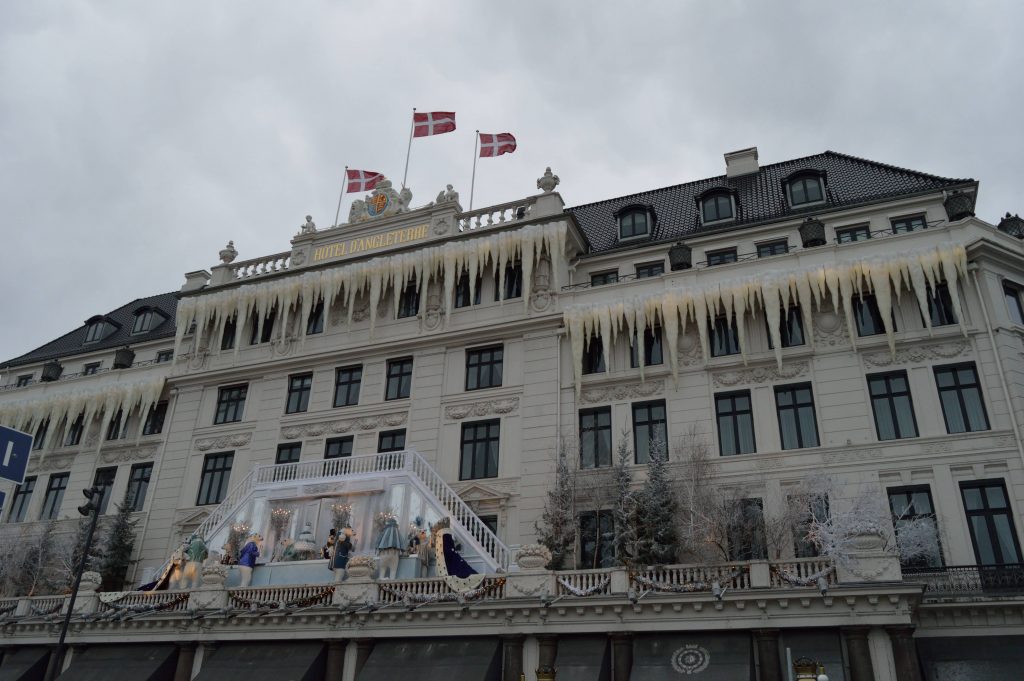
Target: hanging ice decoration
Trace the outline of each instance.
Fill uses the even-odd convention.
[[[383,256],[330,268],[183,298],[177,306],[175,357],[193,321],[198,335],[210,328],[213,338],[220,338],[230,320],[235,319],[235,352],[241,345],[244,321],[254,316],[258,335],[270,314],[276,312],[279,321],[275,326],[278,337],[287,329],[289,316],[299,314],[305,321],[317,302],[323,300],[326,326],[332,304],[338,299],[344,300],[348,313],[347,323],[351,324],[356,296],[361,293],[368,295],[371,334],[375,324],[378,305],[390,285],[396,307],[402,291],[413,281],[422,300],[431,280],[442,288],[443,311],[446,318],[451,308],[454,289],[463,269],[468,269],[470,286],[475,290],[476,274],[489,266],[498,278],[508,265],[518,259],[522,261],[523,279],[522,299],[525,308],[529,304],[533,269],[545,254],[552,260],[552,281],[555,291],[559,288],[558,276],[564,266],[567,226],[565,222],[532,225],[481,237],[459,239],[437,246]],[[305,324],[298,324],[299,334],[305,338]]]
[[[758,306],[764,311],[777,363],[781,367],[782,359],[780,326],[791,306],[800,306],[806,342],[813,346],[812,305],[820,307],[826,299],[831,300],[837,314],[845,316],[852,344],[856,345],[853,297],[874,293],[891,351],[896,352],[891,307],[904,289],[912,290],[929,333],[931,329],[928,297],[942,281],[947,284],[955,315],[964,334],[960,282],[967,280],[966,249],[960,244],[950,243],[931,248],[791,270],[771,270],[743,279],[694,287],[675,287],[649,295],[566,307],[563,314],[572,353],[577,394],[581,386],[583,355],[589,343],[602,339],[605,366],[609,366],[611,346],[624,329],[630,342],[642,343],[643,331],[661,325],[673,378],[678,378],[677,340],[685,333],[688,321],[696,323],[701,349],[706,361],[709,357],[709,320],[723,313],[729,325],[735,328],[742,358],[746,361],[747,341],[743,319]],[[638,346],[637,355],[642,365],[642,346]]]
[[[122,382],[80,390],[69,390],[47,394],[34,398],[0,403],[0,423],[21,430],[36,428],[41,424],[48,421],[47,438],[52,441],[58,424],[64,421],[64,430],[59,434],[60,442],[64,440],[78,416],[82,415],[82,423],[89,426],[95,416],[102,414],[101,433],[105,433],[111,422],[120,410],[125,420],[134,408],[144,419],[150,407],[156,404],[163,390],[165,379],[160,377],[131,382]]]

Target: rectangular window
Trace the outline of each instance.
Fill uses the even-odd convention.
[[[250,345],[270,342],[276,319],[276,308],[265,317],[260,324],[260,317],[254,313],[251,320]]]
[[[312,335],[322,333],[324,326],[324,302],[321,298],[315,305],[311,311],[307,321],[306,331],[306,335]]]
[[[482,516],[478,516],[479,520],[493,533],[497,536],[498,530],[498,515],[484,515]]]
[[[667,448],[666,409],[664,400],[633,404],[632,408],[635,462],[639,464],[646,463],[650,460],[652,452],[663,457],[667,455]]]
[[[501,299],[504,300],[522,297],[522,285],[523,273],[521,261],[517,260],[506,264],[503,277],[503,284],[500,289],[502,295]],[[499,289],[496,286],[495,295],[495,301],[498,300]]]
[[[602,407],[598,408],[579,410],[580,468],[608,467],[612,465],[611,407]]]
[[[790,306],[787,311],[784,318],[780,319],[780,326],[779,328],[782,348],[801,346],[805,343],[804,336],[802,310],[798,307]],[[774,344],[770,331],[768,334],[768,344],[770,349],[774,349]]]
[[[89,363],[84,365],[83,371],[83,375],[91,375],[96,374],[99,370],[101,363],[97,362],[95,363]]]
[[[286,408],[286,414],[298,413],[307,411],[313,377],[311,373],[291,376],[289,378]]]
[[[64,446],[74,446],[80,443],[84,430],[84,414],[79,414],[77,418],[73,421],[65,439]]]
[[[660,365],[663,364],[663,357],[662,334],[660,326],[653,329],[647,327],[644,331],[644,366]],[[636,337],[634,337],[631,347],[631,368],[636,368],[639,366]]]
[[[604,373],[606,369],[604,358],[603,341],[599,338],[591,338],[584,352],[582,360],[582,372],[584,375],[596,373]]]
[[[401,451],[405,449],[406,432],[403,428],[398,430],[386,431],[379,433],[378,440],[378,453]]]
[[[385,400],[391,400],[410,397],[413,366],[413,358],[408,357],[388,361],[386,372],[386,387]]]
[[[128,429],[128,419],[123,417],[123,411],[119,409],[110,422],[107,429],[106,438],[108,441],[126,438]]]
[[[43,449],[46,439],[48,428],[50,424],[49,418],[47,420],[40,422],[36,430],[33,441],[32,449],[37,451]]]
[[[795,512],[796,521],[793,528],[794,536],[794,551],[795,557],[800,558],[817,557],[820,553],[819,546],[808,539],[808,534],[815,520],[824,521],[829,517],[829,501],[827,495],[814,495],[806,496],[802,495],[798,497],[789,497],[787,501]]]
[[[467,480],[498,477],[500,431],[500,419],[491,420],[469,423],[463,423],[461,431],[461,447],[460,480]]]
[[[233,451],[224,453],[208,454],[204,460],[196,505],[206,505],[219,504],[223,499],[227,491],[233,462]]]
[[[611,270],[609,271],[601,272],[592,274],[590,280],[591,287],[595,287],[618,282],[618,270]]]
[[[64,494],[68,484],[70,473],[66,472],[62,473],[50,474],[44,499],[43,508],[40,517],[41,520],[52,520],[58,517]]]
[[[580,569],[593,569],[611,567],[615,566],[614,543],[614,512],[610,510],[579,513],[580,554],[579,563]]]
[[[149,409],[146,420],[143,427],[143,435],[151,435],[161,433],[163,428],[167,410],[167,401],[161,401]]]
[[[154,312],[147,310],[136,315],[134,321],[133,326],[131,331],[131,335],[136,335],[149,331],[152,325]]]
[[[735,248],[716,251],[706,253],[707,262],[707,266],[715,266],[725,264],[733,263],[737,262],[737,252]]]
[[[1003,283],[1004,294],[1010,318],[1013,323],[1020,325],[1024,325],[1024,306],[1021,299],[1021,289],[1008,283]]]
[[[343,436],[345,437],[332,438],[327,440],[325,448],[324,458],[329,459],[347,457],[351,457],[353,450],[354,436]]]
[[[1000,480],[981,481],[961,483],[962,496],[976,558],[978,565],[1000,565],[1021,563],[1021,553],[1012,513],[1007,498],[1005,484]]]
[[[101,497],[99,515],[105,515],[109,507],[114,483],[116,477],[117,467],[109,467],[97,469],[94,477],[93,486],[101,489],[103,493]]]
[[[362,365],[354,365],[352,366],[342,367],[336,370],[336,380],[333,407],[349,406],[358,404],[362,372]]]
[[[715,395],[716,413],[720,450],[720,455],[725,456],[752,453],[756,451],[756,447],[752,414],[752,404],[749,390]]]
[[[724,315],[717,315],[711,322],[711,356],[715,357],[739,354],[740,351],[735,317],[732,318],[732,324],[729,323],[730,320]]]
[[[29,374],[27,375],[22,375],[17,377],[16,387],[24,387],[32,384],[33,374]]]
[[[215,415],[214,425],[233,422],[241,421],[242,419],[247,392],[247,385],[221,387],[218,392],[218,398]]]
[[[942,561],[937,522],[929,486],[900,487],[887,489],[889,504],[898,543],[901,533],[913,532],[914,538],[905,537],[904,540],[920,546],[921,554],[900,560],[903,567],[937,567],[942,565]]]
[[[878,439],[887,440],[917,437],[918,433],[913,405],[906,372],[899,371],[883,374],[869,375],[867,379]]]
[[[290,464],[299,462],[301,454],[301,443],[286,443],[278,445],[276,452],[275,464]]]
[[[419,308],[419,292],[417,283],[415,279],[411,279],[406,285],[400,296],[398,309],[396,314],[397,318],[407,318],[416,316]]]
[[[28,508],[37,478],[34,476],[27,476],[22,484],[16,486],[14,492],[8,518],[8,522],[12,522],[16,523],[25,521]]]
[[[782,449],[793,449],[819,446],[812,389],[810,384],[775,387],[775,394]]]
[[[482,299],[482,277],[478,274],[476,277],[474,285],[471,290],[469,274],[467,270],[463,270],[456,284],[455,291],[455,308],[462,308],[480,304]]]
[[[928,228],[924,215],[917,215],[891,219],[892,232],[895,234],[906,233]]]
[[[646,278],[659,276],[664,274],[664,261],[658,261],[660,262],[646,263],[636,265],[635,270],[636,278]]]
[[[767,544],[765,534],[765,526],[763,512],[763,501],[759,498],[739,499],[728,524],[727,531],[728,548],[730,561],[767,560]]]
[[[934,368],[937,386],[948,434],[989,430],[989,425],[978,378],[974,363],[939,367]]]
[[[862,337],[883,334],[885,330],[882,318],[874,295],[865,295],[857,299],[852,299],[853,309],[858,335]],[[893,329],[895,332],[895,323],[893,322]]]
[[[759,258],[774,256],[788,253],[788,240],[779,240],[775,241],[757,244],[757,254]]]
[[[465,391],[474,390],[501,386],[503,378],[503,345],[485,347],[466,351],[466,368]]]
[[[935,287],[934,292],[929,290],[927,295],[931,325],[935,327],[955,324],[957,323],[950,294],[946,284],[940,284]]]
[[[153,465],[151,462],[132,465],[129,482],[127,498],[128,506],[132,512],[141,512],[143,509],[152,473]]]
[[[171,362],[173,359],[173,350],[164,350],[158,352],[156,356],[155,363],[162,363]]]
[[[224,328],[221,340],[221,351],[226,350],[233,349],[235,346],[237,331],[237,317],[232,317],[225,322]]]
[[[839,229],[836,230],[836,240],[838,244],[869,240],[871,236],[868,224],[854,227]]]

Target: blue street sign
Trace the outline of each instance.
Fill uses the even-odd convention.
[[[28,461],[32,448],[33,436],[7,427],[0,426],[0,478],[23,484]]]
[[[0,491],[0,510],[4,509],[5,505],[5,501],[6,493],[2,491]]]

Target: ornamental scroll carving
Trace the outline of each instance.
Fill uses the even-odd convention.
[[[156,455],[158,448],[156,445],[143,446],[143,447],[106,450],[101,453],[100,458],[105,463],[125,463],[148,459],[153,459]]]
[[[587,388],[582,390],[580,399],[581,403],[593,403],[636,398],[649,397],[662,391],[665,383],[661,380],[656,380],[640,383],[632,383],[601,387]]]
[[[966,341],[950,342],[901,348],[893,355],[887,352],[866,353],[862,356],[866,365],[877,367],[884,367],[896,364],[902,364],[932,360],[941,360],[954,358],[967,353],[970,348],[970,343]]]
[[[238,433],[212,438],[200,438],[195,441],[195,448],[200,451],[206,451],[213,448],[220,449],[230,447],[241,447],[249,444],[252,438],[252,432]]]
[[[26,470],[30,473],[41,472],[65,469],[69,469],[74,461],[74,453],[66,453],[64,454],[55,454],[45,455],[41,457],[31,457]]]
[[[737,370],[720,371],[712,373],[712,381],[716,387],[729,387],[742,384],[759,384],[795,378],[805,375],[809,368],[808,362],[792,362],[784,364],[780,369],[775,365],[768,365]]]
[[[388,414],[321,422],[282,427],[281,434],[284,439],[295,439],[317,437],[327,434],[347,433],[356,430],[374,430],[384,427],[396,427],[406,423],[408,416],[408,412],[397,412]]]
[[[460,420],[470,416],[480,417],[495,414],[506,414],[515,411],[519,405],[518,396],[494,400],[454,405],[450,405],[445,408],[445,416],[450,419]]]

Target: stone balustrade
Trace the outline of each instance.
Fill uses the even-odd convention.
[[[463,232],[476,230],[525,220],[530,218],[535,202],[535,196],[521,200],[492,206],[481,209],[463,212],[458,215],[458,222],[459,230]]]

